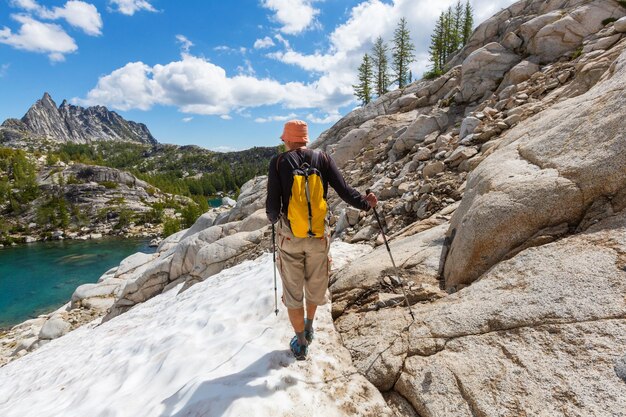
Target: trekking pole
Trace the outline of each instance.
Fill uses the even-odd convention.
[[[375,217],[377,221],[383,237],[384,242],[396,274],[401,283],[401,287],[405,300],[406,304],[408,308],[413,321],[416,321],[413,313],[405,290],[403,281],[398,269],[392,256],[392,254],[384,232],[383,227],[381,222],[377,211],[375,207],[372,207]],[[366,195],[370,194],[371,189],[366,190]]]
[[[272,224],[272,231],[273,253],[274,279],[275,301],[275,314],[278,315],[277,293],[277,288],[276,267],[276,253],[275,232],[275,226],[276,225]]]

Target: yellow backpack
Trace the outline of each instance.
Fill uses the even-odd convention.
[[[304,162],[300,166],[292,171],[293,175],[293,181],[289,203],[287,216],[290,223],[292,233],[297,237],[303,238],[308,237],[315,237],[320,238],[324,236],[325,228],[325,220],[327,212],[327,204],[324,198],[324,189],[322,176],[320,172],[316,167],[319,156],[319,151],[313,151],[311,157],[311,163]]]

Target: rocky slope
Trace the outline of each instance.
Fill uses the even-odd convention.
[[[334,154],[354,183],[373,184],[382,196],[394,253],[416,318],[412,323],[385,249],[381,247],[336,275],[331,286],[335,322],[358,367],[402,415],[437,416],[548,415],[621,416],[626,403],[624,361],[626,306],[622,295],[624,218],[623,176],[626,171],[623,144],[624,93],[626,74],[626,9],[617,1],[526,1],[518,2],[478,27],[468,46],[452,62],[452,69],[440,79],[418,82],[404,90],[391,93],[348,116],[323,135],[317,146]],[[377,236],[371,217],[353,216],[345,209],[347,239]],[[436,291],[437,278],[450,294]]]
[[[420,81],[390,93],[344,117],[312,145],[332,154],[351,183],[362,189],[371,188],[381,197],[380,210],[399,272],[393,270],[373,215],[354,211],[331,195],[335,236],[351,242],[368,241],[379,247],[336,273],[331,280],[332,316],[357,369],[384,394],[388,404],[400,416],[622,416],[626,407],[626,304],[624,297],[626,237],[624,134],[626,71],[626,6],[615,0],[521,0],[479,26],[465,48],[450,62],[450,70],[440,78]],[[232,212],[206,214],[191,228],[164,241],[155,255],[130,257],[90,287],[80,287],[72,299],[76,306],[107,300],[109,319],[182,281],[188,286],[212,276],[223,267],[254,256],[269,245],[270,238],[263,211],[265,178],[257,178],[246,186]],[[404,304],[401,286],[406,290],[415,321]]]
[[[116,113],[108,110],[102,106],[97,106],[86,108],[69,104],[66,100],[58,107],[49,94],[45,93],[42,98],[35,103],[20,120],[14,119],[9,119],[5,121],[0,129],[0,143],[9,146],[19,147],[21,141],[41,140],[46,139],[56,143],[90,143],[96,141],[128,141],[149,144],[156,144],[157,142],[144,124],[127,121]]]

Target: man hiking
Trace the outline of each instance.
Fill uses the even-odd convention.
[[[281,139],[285,144],[287,151],[272,158],[269,166],[266,213],[270,222],[277,225],[277,237],[279,269],[283,286],[283,302],[287,308],[290,321],[296,333],[290,343],[290,349],[298,360],[305,359],[314,336],[313,322],[317,306],[326,304],[326,291],[328,287],[330,234],[327,218],[327,195],[329,184],[345,202],[359,209],[368,210],[377,204],[377,197],[371,193],[365,196],[346,184],[333,159],[324,152],[307,149],[308,129],[306,122],[297,119],[286,122]],[[306,319],[304,308],[304,300],[306,300]]]

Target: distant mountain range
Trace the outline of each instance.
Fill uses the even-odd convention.
[[[99,141],[135,142],[146,144],[154,144],[158,143],[144,124],[126,120],[118,114],[102,106],[96,106],[85,108],[69,104],[65,99],[59,107],[47,92],[34,104],[21,119],[8,119],[1,124],[0,131],[0,144],[4,143],[18,147],[21,141],[37,139],[51,141],[55,143],[71,143],[88,144]]]

